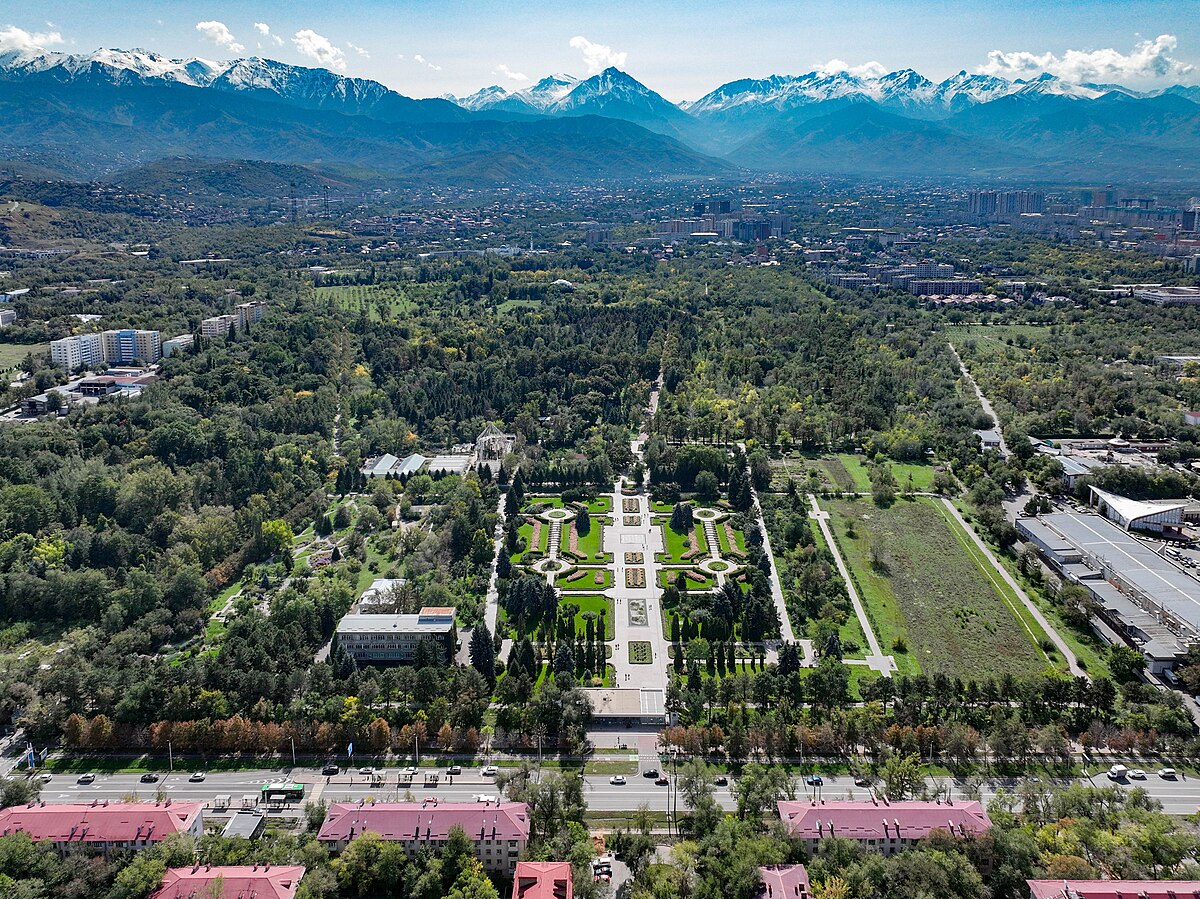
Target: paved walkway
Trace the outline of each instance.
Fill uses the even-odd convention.
[[[816,496],[809,493],[808,498],[813,508],[810,517],[816,520],[844,582],[855,612],[870,648],[870,653],[865,660],[845,660],[851,663],[864,664],[889,678],[897,668],[894,657],[883,653],[847,567],[843,559],[828,522],[829,513],[820,509]]]
[[[490,632],[494,637],[497,627],[499,610],[498,605],[499,597],[497,564],[500,552],[504,552],[505,520],[504,508],[506,495],[501,491],[497,508],[497,521],[494,533],[494,551],[487,592],[484,619]],[[505,638],[499,655],[500,660],[507,660],[512,641]],[[468,646],[472,631],[465,631],[462,638],[464,645]]]
[[[961,372],[964,378],[970,385],[974,391],[983,409],[992,419],[995,425],[995,429],[999,437],[999,448],[1002,456],[1006,459],[1011,455],[1003,434],[999,418],[991,404],[978,385],[963,361],[957,350],[952,343],[948,343],[949,348],[957,361]]]
[[[1003,579],[1021,601],[1034,619],[1050,638],[1066,660],[1072,675],[1087,677],[1087,673],[1079,664],[1077,658],[1067,644],[1020,585],[996,557],[992,551],[963,517],[951,500],[943,497],[941,502],[987,559],[993,568]]]
[[[757,515],[757,522],[763,542],[762,547],[769,561],[772,573],[770,577],[772,596],[780,620],[781,630],[781,640],[785,642],[797,642],[788,614],[779,576],[779,569],[776,563],[757,490],[751,480],[750,485],[754,511]],[[811,641],[800,641],[805,654],[805,662],[811,664],[813,660]],[[744,450],[745,445],[738,444]],[[745,476],[749,479],[749,470]]]

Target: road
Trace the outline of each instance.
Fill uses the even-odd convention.
[[[446,800],[470,801],[477,795],[499,795],[492,780],[470,772],[447,783],[443,771],[439,785],[425,787],[420,777],[412,787],[397,786],[397,770],[386,770],[384,787],[370,787],[366,777],[357,774],[323,778],[316,769],[275,770],[211,773],[203,783],[189,783],[186,771],[168,775],[156,784],[141,784],[137,774],[99,775],[93,785],[76,785],[74,775],[58,775],[42,789],[42,799],[49,803],[116,800],[135,795],[143,801],[153,801],[159,791],[173,800],[211,803],[217,795],[229,795],[236,808],[243,795],[258,795],[261,784],[283,778],[306,784],[306,799],[319,798],[331,802],[373,798],[382,801],[404,800],[406,789],[417,799],[433,796]],[[634,811],[644,803],[654,810],[665,809],[669,789],[641,776],[630,775],[625,786],[610,784],[607,775],[584,776],[586,798],[591,811]],[[1200,806],[1200,778],[1161,779],[1152,770],[1146,780],[1116,783],[1123,791],[1140,787],[1159,802],[1168,814],[1194,814]],[[826,800],[868,797],[868,789],[854,786],[851,776],[826,776],[817,796]],[[986,804],[1001,788],[1019,795],[1022,782],[1010,779],[983,782],[978,797]],[[961,801],[971,797],[966,785],[948,778],[929,778],[929,789],[947,791]],[[726,810],[736,806],[730,787],[715,787],[715,797]],[[1113,786],[1104,773],[1080,780],[1086,785]],[[813,797],[814,790],[797,784],[797,798]],[[303,803],[290,806],[294,813]]]
[[[963,361],[957,350],[953,345],[948,343],[949,348],[957,361],[964,378],[973,389],[983,409],[991,418],[994,423],[996,431],[999,436],[999,448],[1002,456],[1006,459],[1010,457],[1010,452],[1005,440],[999,419],[991,404],[978,385]]]

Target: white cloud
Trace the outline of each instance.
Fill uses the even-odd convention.
[[[0,52],[9,51],[32,52],[42,50],[50,46],[65,43],[60,33],[56,31],[42,32],[29,32],[14,26],[10,25],[0,29]]]
[[[625,65],[628,53],[615,51],[612,47],[595,43],[582,36],[577,35],[569,40],[569,47],[581,51],[589,74],[596,74],[608,67],[613,66],[621,68]]]
[[[196,23],[195,29],[201,33],[204,38],[224,48],[233,53],[240,53],[246,48],[237,41],[227,26],[219,21],[210,20]]]
[[[310,29],[304,29],[296,32],[291,40],[300,54],[314,60],[322,66],[345,71],[346,66],[343,51],[337,47],[327,38]]]
[[[427,67],[432,70],[437,71],[441,71],[441,66],[428,61],[422,54],[414,54],[413,59],[416,62]]]
[[[511,70],[506,64],[501,63],[493,70],[493,74],[499,74],[513,81],[528,81],[528,76],[522,73]]]
[[[273,34],[268,24],[259,22],[254,24],[255,30],[262,36],[271,40],[276,46],[284,44],[283,38],[278,35]]]
[[[371,55],[369,51],[348,41],[347,45],[350,49],[363,58],[370,59]]]
[[[888,69],[878,61],[869,61],[857,66],[852,66],[840,59],[835,58],[817,66],[816,71],[823,74],[828,74],[846,73],[857,78],[878,78],[888,73]]]
[[[1010,78],[1026,78],[1047,72],[1072,82],[1083,82],[1128,79],[1153,79],[1184,76],[1193,72],[1194,66],[1173,57],[1178,41],[1175,35],[1163,34],[1153,39],[1138,42],[1128,55],[1112,48],[1092,50],[1066,50],[1061,57],[1052,52],[1009,51],[995,50],[988,53],[988,62],[977,70],[982,73]]]

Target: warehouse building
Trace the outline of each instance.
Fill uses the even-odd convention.
[[[455,626],[456,609],[452,607],[424,607],[416,614],[370,614],[354,613],[344,616],[338,624],[336,634],[340,646],[359,664],[398,664],[411,663],[417,660],[419,647],[423,642],[432,649],[437,659],[444,663],[453,658],[457,642]]]
[[[1160,503],[1134,500],[1111,493],[1092,485],[1090,489],[1090,503],[1109,519],[1127,530],[1135,530],[1166,534],[1179,534],[1183,525],[1183,512],[1189,506],[1187,502]]]

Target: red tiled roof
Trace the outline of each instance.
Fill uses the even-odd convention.
[[[161,885],[149,899],[193,899],[200,896],[210,899],[293,899],[306,869],[302,866],[256,866],[200,866],[193,868],[173,868],[166,871]],[[220,881],[221,891],[214,896],[213,884]]]
[[[938,829],[949,831],[956,836],[982,833],[992,824],[979,802],[944,803],[923,801],[878,802],[870,801],[832,801],[815,803],[807,801],[778,801],[779,816],[793,837],[808,839],[836,836],[859,840],[876,839],[919,839]]]
[[[1192,899],[1200,896],[1200,881],[1070,880],[1027,880],[1033,899]]]
[[[528,840],[530,827],[528,807],[523,803],[430,802],[368,803],[336,803],[331,806],[318,835],[319,840],[333,842],[349,840],[368,830],[386,839],[409,841],[445,840],[452,826],[459,825],[471,840]]]
[[[13,807],[0,811],[0,836],[23,830],[35,841],[94,843],[145,841],[155,842],[175,833],[188,831],[202,811],[202,804],[195,802],[168,802],[161,803],[137,802],[98,804],[83,803],[39,804]]]
[[[572,869],[569,862],[518,862],[515,872],[512,899],[572,899],[573,895]]]
[[[810,882],[805,866],[800,864],[792,865],[777,865],[761,866],[759,870],[763,883],[759,896],[768,899],[805,899],[809,896]]]

